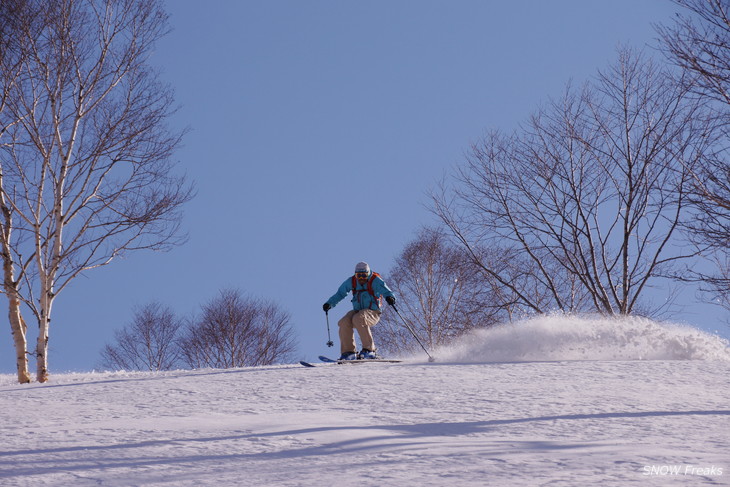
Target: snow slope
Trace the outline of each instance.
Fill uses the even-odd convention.
[[[13,376],[0,375],[0,486],[333,486],[338,485],[417,486],[483,485],[506,486],[615,486],[730,485],[730,393],[727,386],[730,360],[726,342],[685,328],[646,322],[634,321],[612,323],[617,329],[612,335],[600,321],[552,318],[476,334],[455,347],[438,352],[439,362],[430,364],[414,359],[402,364],[324,365],[313,369],[292,365],[226,370],[179,371],[164,373],[94,373],[53,375],[51,384],[16,385]],[[484,351],[482,363],[473,363],[474,352]],[[601,360],[583,360],[595,348]],[[656,360],[631,360],[636,353]]]

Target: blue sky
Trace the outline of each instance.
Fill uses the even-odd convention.
[[[160,43],[152,61],[175,90],[180,108],[171,123],[175,128],[191,128],[177,156],[181,170],[197,183],[198,196],[187,206],[184,227],[190,236],[188,243],[168,253],[138,253],[89,273],[63,292],[55,303],[50,331],[50,371],[91,370],[98,362],[100,350],[131,317],[132,307],[157,300],[187,316],[224,287],[236,287],[255,296],[273,300],[290,313],[300,342],[299,357],[310,359],[328,351],[325,321],[321,306],[362,259],[386,276],[396,257],[421,226],[434,221],[427,208],[429,188],[461,161],[470,144],[492,128],[511,129],[551,96],[559,96],[568,81],[582,82],[613,61],[619,44],[644,47],[655,42],[652,23],[669,21],[677,7],[668,0],[528,0],[412,0],[364,1],[336,0],[208,1],[176,0],[167,2],[173,31]],[[677,318],[712,329],[711,309],[696,304]],[[15,371],[9,329],[0,343],[0,372]],[[348,304],[344,302],[330,313],[333,328]]]

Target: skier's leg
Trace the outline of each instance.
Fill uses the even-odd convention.
[[[353,316],[352,321],[354,328],[357,330],[360,337],[363,349],[365,349],[375,352],[375,348],[374,341],[371,330],[371,327],[376,325],[380,319],[381,313],[378,311],[366,309],[358,312]]]
[[[342,355],[346,352],[357,352],[357,347],[355,341],[353,321],[352,317],[357,313],[354,310],[347,313],[338,321],[341,353]]]

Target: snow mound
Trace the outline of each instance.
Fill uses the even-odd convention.
[[[477,330],[455,341],[451,346],[440,349],[437,354],[439,361],[452,362],[505,362],[538,361],[595,360],[717,360],[730,361],[730,351],[727,340],[692,327],[636,317],[615,318],[553,314],[486,329]]]

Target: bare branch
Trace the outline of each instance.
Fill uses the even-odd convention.
[[[464,168],[457,173],[455,190],[434,197],[435,211],[470,256],[525,309],[540,313],[554,310],[628,314],[640,309],[642,293],[651,281],[669,274],[675,263],[698,255],[699,249],[681,249],[680,224],[690,213],[689,201],[690,173],[709,148],[699,136],[714,130],[712,117],[707,114],[701,101],[691,96],[686,84],[676,82],[670,75],[634,52],[621,50],[616,64],[578,91],[569,85],[564,96],[538,112],[510,138],[493,133],[471,150]],[[479,258],[477,248],[501,249],[523,273]]]

